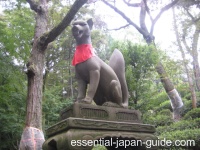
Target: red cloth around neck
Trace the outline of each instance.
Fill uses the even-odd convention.
[[[73,67],[74,66],[85,61],[94,56],[95,56],[94,51],[93,53],[93,48],[91,44],[82,44],[77,46],[76,47],[76,48],[72,62]]]

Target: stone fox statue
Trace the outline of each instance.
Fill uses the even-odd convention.
[[[76,101],[90,104],[93,100],[98,105],[102,105],[106,102],[112,102],[126,108],[128,107],[128,91],[126,82],[125,77],[125,65],[123,56],[119,50],[115,49],[109,61],[109,65],[102,61],[99,57],[94,54],[91,42],[91,38],[90,34],[93,24],[92,18],[87,21],[77,20],[72,23],[72,33],[75,39],[77,44],[75,53],[71,64],[75,66],[75,71],[78,84],[78,96]]]

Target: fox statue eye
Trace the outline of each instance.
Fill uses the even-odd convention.
[[[85,23],[81,23],[78,25],[84,26],[88,24]]]
[[[85,23],[75,23],[71,24],[74,26],[78,25],[83,26],[88,25]]]

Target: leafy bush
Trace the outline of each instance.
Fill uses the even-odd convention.
[[[197,101],[198,100],[200,99],[200,92],[196,92]]]
[[[191,93],[190,95],[188,84],[183,83],[183,84],[180,85],[176,87],[176,88],[179,93],[181,97],[186,99],[189,100],[191,99]]]
[[[191,119],[200,118],[200,108],[195,108],[197,109],[192,109],[191,111],[187,112],[187,114],[182,118],[186,120],[188,119]]]
[[[174,122],[174,123],[168,126],[161,126],[157,127],[156,131],[156,135],[159,135],[166,132],[172,132],[178,130],[194,129],[200,128],[200,118],[198,118],[194,120],[182,120],[178,122]]]
[[[152,114],[148,113],[147,113],[143,115],[143,119],[144,123],[149,124],[155,125],[156,127],[158,126],[162,126],[169,125],[173,122],[172,117],[171,111],[167,109],[162,110],[161,112],[157,113],[153,112]]]
[[[187,93],[183,98],[189,100],[191,100],[191,93]]]
[[[162,126],[161,125],[156,128],[156,135],[159,136],[159,139],[164,139],[173,141],[173,143],[178,140],[185,140],[183,143],[188,140],[193,140],[194,143],[195,141],[195,145],[191,146],[186,146],[178,147],[178,149],[200,149],[200,126],[200,108],[196,108],[198,109],[193,109],[187,112],[185,116],[184,115],[183,120],[178,121],[180,122],[175,122],[168,125]],[[189,109],[189,107],[187,105],[191,106],[191,101],[190,101],[186,100],[188,101],[184,104],[186,105],[185,111],[186,111],[186,107],[188,111]],[[167,116],[167,111],[165,110],[164,110],[159,112],[160,115],[165,114],[165,111]],[[162,147],[162,149],[164,148],[173,149],[177,149],[177,147]],[[157,117],[158,116],[154,117],[157,118]]]
[[[151,118],[150,123],[151,124],[155,125],[156,126],[162,126],[171,124],[173,122],[171,118],[173,117],[170,116],[162,115],[158,115],[153,118]]]
[[[200,129],[186,129],[184,130],[177,130],[170,132],[162,132],[164,133],[159,136],[159,139],[164,139],[173,141],[174,145],[175,143],[175,142],[179,141],[184,140],[183,143],[186,142],[188,142],[189,145],[182,146],[183,149],[192,149],[190,148],[196,149],[200,149]],[[191,145],[190,146],[191,139],[192,141]],[[180,145],[178,148],[180,149]],[[174,148],[177,149],[177,147]],[[169,148],[168,146],[167,148]],[[172,149],[171,147],[170,149]]]
[[[155,110],[156,106],[158,106],[162,103],[166,101],[169,101],[169,99],[166,93],[167,92],[159,92],[161,93],[157,93],[154,95],[149,99],[144,100],[139,102],[138,105],[137,109],[141,110],[142,113],[146,113],[143,111],[150,110]]]
[[[191,100],[183,100],[184,105],[181,111],[181,115],[183,116],[192,109],[192,104]]]
[[[172,116],[172,112],[168,109],[164,109],[160,111],[159,114],[162,115]]]
[[[170,109],[168,110],[172,111],[171,103],[170,100],[169,100],[162,102],[156,109],[156,111],[160,111],[164,109]]]

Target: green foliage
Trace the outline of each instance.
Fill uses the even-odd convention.
[[[21,8],[19,9],[14,9],[5,11],[3,15],[1,15],[0,20],[0,62],[1,69],[0,70],[0,123],[0,139],[1,143],[0,145],[0,149],[4,150],[7,149],[18,149],[19,142],[24,125],[26,106],[27,83],[25,80],[25,75],[23,71],[23,67],[20,64],[24,65],[28,57],[30,50],[30,42],[33,36],[33,28],[34,24],[32,21],[32,13],[29,9],[25,8]]]
[[[46,89],[45,94],[44,92],[43,109],[43,125],[45,129],[46,129],[59,121],[60,117],[59,116],[60,112],[63,108],[68,106],[72,104],[73,100],[72,99],[68,99],[64,98],[61,92],[62,91],[62,87],[58,86],[52,86],[54,87],[50,89]]]
[[[92,30],[91,35],[92,40],[92,44],[94,48],[97,53],[97,54],[102,60],[106,60],[110,58],[107,57],[111,55],[108,55],[106,49],[105,51],[105,47],[107,47],[108,43],[108,39],[106,33],[103,32],[99,30]]]
[[[183,99],[184,104],[184,108],[182,110],[183,119],[175,123],[172,119],[172,112],[171,105],[169,100],[167,100],[167,96],[163,92],[156,95],[157,96],[152,96],[152,100],[150,101],[149,102],[151,107],[140,107],[142,108],[149,111],[143,111],[143,119],[144,123],[155,125],[156,129],[156,134],[159,138],[161,140],[163,139],[170,140],[174,143],[178,140],[192,140],[195,142],[195,146],[189,146],[191,147],[184,146],[180,147],[159,147],[162,149],[166,148],[169,149],[185,149],[194,148],[199,149],[200,147],[200,140],[199,142],[200,134],[200,129],[199,131],[200,125],[200,108],[192,109],[192,103],[190,99]],[[189,91],[184,91],[184,93],[182,93],[185,97],[189,97],[187,95]],[[184,89],[184,84],[183,87],[178,87]]]
[[[178,122],[176,122],[168,126],[159,126],[156,130],[156,134],[158,135],[163,134],[167,132],[176,132],[174,131],[178,130],[182,131],[180,130],[193,129],[200,128],[200,118],[198,118],[191,121],[192,120],[182,120]]]
[[[158,106],[154,105],[155,108],[144,113],[143,115],[143,119],[144,123],[155,125],[156,129],[156,134],[159,138],[161,140],[163,139],[170,140],[174,143],[178,140],[183,140],[187,141],[188,140],[192,140],[195,142],[195,146],[189,146],[191,147],[184,146],[180,147],[160,147],[161,149],[165,148],[170,149],[178,149],[176,148],[182,149],[180,148],[185,149],[194,148],[199,149],[200,147],[200,140],[199,142],[200,134],[200,129],[199,131],[200,125],[200,115],[199,117],[200,112],[200,108],[192,109],[191,104],[191,100],[185,100],[187,99],[184,100],[185,108],[182,109],[185,111],[183,115],[184,115],[183,119],[175,123],[172,119],[172,114],[171,109],[168,109],[170,102],[171,101],[167,100],[163,102]]]
[[[200,136],[200,129],[196,129],[198,128],[194,129],[176,130],[172,132],[166,132],[162,134],[161,134],[159,139],[164,139],[165,137],[165,139],[173,141],[174,145],[173,143],[174,146],[176,141],[180,141],[184,140],[183,143],[184,146],[180,147],[182,146],[176,147],[176,149],[178,148],[189,149],[194,148],[199,149],[200,147],[200,140],[199,142]],[[168,147],[166,148],[170,148],[170,149],[174,147],[172,146],[173,147]],[[185,143],[186,141],[186,145]],[[187,143],[188,141],[188,145]],[[163,146],[162,148],[164,148]]]
[[[140,109],[144,114],[146,110],[153,110],[159,107],[163,102],[168,103],[164,101],[169,101],[169,99],[166,93],[167,92],[162,91],[164,92],[162,92],[148,93],[151,94],[149,99],[144,99],[138,103],[137,109]]]
[[[143,114],[143,119],[144,123],[149,124],[151,124],[157,127],[158,126],[162,126],[169,125],[173,122],[172,117],[171,111],[167,109],[166,109],[162,110],[163,111],[157,113],[152,110],[153,111],[148,111],[147,113]]]
[[[187,113],[184,117],[185,120],[192,120],[190,119],[200,118],[200,108],[195,108],[197,109],[192,109],[191,111],[187,112]]]
[[[191,93],[188,92],[189,89],[188,84],[187,84],[184,82],[180,84],[178,84],[176,88],[182,98],[189,100],[191,99]]]
[[[0,29],[0,33],[2,33],[0,37],[0,44],[1,42],[3,49],[1,50],[7,53],[14,58],[18,60],[17,61],[22,63],[23,65],[26,62],[29,56],[31,47],[31,43],[30,43],[33,37],[34,29],[34,24],[33,19],[34,17],[32,11],[29,10],[31,9],[25,8],[21,8],[19,9],[15,9],[7,11],[4,12],[3,18],[4,19],[0,20],[0,24],[1,28]]]
[[[171,111],[172,111],[171,103],[170,100],[165,100],[167,101],[162,102],[159,106],[154,109],[157,111],[162,111],[163,109],[167,109]]]
[[[108,150],[104,147],[105,146],[97,145],[95,147],[94,146],[92,150]]]
[[[25,78],[23,73],[21,72],[19,67],[14,65],[11,61],[10,57],[5,55],[0,52],[0,67],[1,65],[0,74],[0,126],[0,139],[1,143],[0,145],[0,149],[4,150],[5,149],[17,149],[18,144],[22,131],[24,123],[25,113],[25,107],[26,101],[25,103],[26,95],[26,83],[24,80]]]
[[[187,100],[183,99],[184,106],[183,107],[181,111],[181,115],[184,116],[188,111],[192,110],[192,101],[191,100]]]
[[[152,49],[155,48],[151,46],[147,46],[136,44],[134,44],[130,41],[121,42],[119,41],[113,41],[111,46],[110,49],[114,50],[115,48],[119,49],[122,53],[124,57],[126,66],[126,78],[131,97],[130,98],[130,104],[134,102],[135,104],[141,99],[149,99],[150,97],[149,92],[151,88],[153,92],[153,87],[155,86],[153,79],[151,79],[155,77],[154,65],[157,63],[158,57],[157,53]]]

